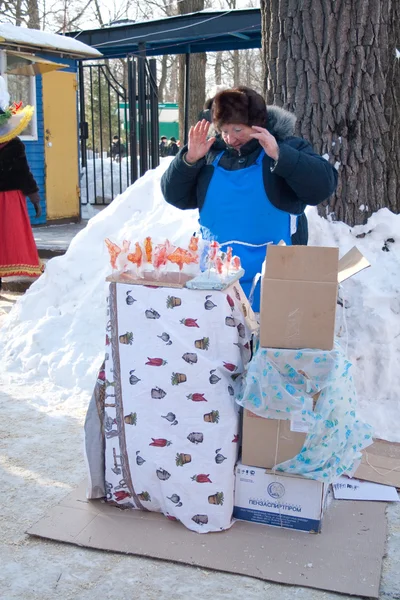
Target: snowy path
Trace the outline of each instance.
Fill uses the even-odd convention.
[[[245,578],[141,558],[108,553],[30,538],[24,532],[34,522],[46,514],[50,506],[58,502],[86,476],[82,448],[82,427],[89,395],[51,387],[47,382],[30,386],[13,382],[1,376],[0,410],[3,416],[0,449],[2,492],[0,559],[0,597],[4,600],[49,600],[53,598],[83,600],[97,598],[125,600],[186,600],[191,597],[200,600],[220,600],[238,598],[249,600],[292,600],[294,595],[299,600],[335,600],[344,596],[300,588],[292,588]],[[385,564],[382,600],[398,598],[400,563],[400,505],[389,508],[390,525],[389,552]]]

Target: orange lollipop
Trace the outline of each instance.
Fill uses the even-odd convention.
[[[110,257],[110,262],[113,269],[117,269],[117,267],[116,262],[117,258],[121,252],[121,248],[116,244],[107,238],[106,237],[105,242],[105,243],[108,249]]]
[[[131,253],[127,256],[128,261],[129,261],[134,264],[136,264],[139,269],[142,263],[143,253],[139,243],[137,241],[135,244],[135,252]]]

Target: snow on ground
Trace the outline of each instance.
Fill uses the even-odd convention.
[[[0,331],[0,354],[4,371],[19,373],[18,377],[26,382],[48,379],[66,390],[79,389],[90,393],[103,355],[106,287],[105,278],[110,271],[108,254],[104,242],[106,236],[120,243],[125,237],[132,240],[151,235],[156,239],[169,237],[174,243],[198,229],[196,211],[180,211],[164,203],[159,184],[161,175],[169,163],[169,159],[154,171],[149,172],[92,219],[74,239],[65,255],[48,261],[45,273],[19,301]],[[338,245],[342,254],[356,244],[372,263],[372,267],[343,284],[343,293],[350,306],[344,311],[347,330],[342,337],[344,343],[348,342],[349,357],[353,361],[362,417],[375,426],[377,436],[394,441],[400,441],[400,431],[397,425],[400,393],[400,372],[397,366],[400,359],[400,215],[395,215],[384,209],[373,215],[366,226],[351,229],[342,223],[333,223],[319,217],[315,208],[308,211],[310,223],[310,243],[317,245]],[[387,239],[395,240],[387,243],[388,253],[382,250]],[[365,232],[365,238],[355,237]]]
[[[83,480],[86,474],[83,456],[83,421],[89,396],[86,392],[77,393],[56,387],[47,381],[37,381],[30,386],[4,374],[0,374],[0,409],[2,416],[2,433],[0,441],[0,463],[3,501],[0,513],[0,596],[2,600],[92,600],[96,598],[126,600],[233,600],[241,598],[249,600],[297,600],[343,600],[349,597],[315,590],[286,586],[154,560],[99,551],[29,537],[24,532]],[[400,502],[389,506],[389,537],[383,572],[381,600],[393,600],[398,597],[398,575],[400,567]]]

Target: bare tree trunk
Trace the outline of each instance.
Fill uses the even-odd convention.
[[[400,9],[397,0],[304,0],[300,3],[295,1],[261,0],[264,76],[267,101],[294,111],[298,117],[297,132],[311,141],[315,149],[322,154],[326,154],[339,171],[339,187],[328,205],[320,207],[320,215],[329,215],[352,226],[365,223],[372,213],[386,206],[396,213],[400,213],[400,196],[397,191],[400,184],[400,63],[396,56],[396,43],[399,39],[400,25]]]
[[[158,92],[159,102],[164,102],[165,91],[166,87],[168,71],[168,55],[164,55],[162,56],[161,67],[161,75],[159,84],[158,88]]]
[[[178,86],[179,56],[174,56],[176,57],[172,57],[172,61],[170,71],[170,75],[167,79],[167,84],[166,97],[165,101],[170,102],[178,102]]]
[[[241,85],[240,76],[240,68],[239,51],[234,49],[233,54],[233,87],[237,87],[237,86]]]
[[[191,54],[190,61],[190,95],[189,118],[189,125],[193,125],[197,120],[198,114],[203,108],[205,101],[205,93],[206,79],[205,75],[207,58],[205,53]],[[180,136],[183,140],[184,130],[184,93],[185,71],[185,56],[179,58],[179,112]],[[204,9],[204,0],[182,0],[178,6],[179,14],[185,14],[200,11]]]
[[[27,0],[27,8],[28,20],[27,24],[29,29],[36,29],[40,30],[40,17],[39,13],[38,0]]]
[[[185,125],[184,121],[185,113],[185,75],[185,55],[179,55],[178,60],[178,99],[177,97],[179,112],[179,134],[181,142],[183,141],[184,137],[184,131]]]
[[[215,72],[215,83],[217,86],[222,84],[222,56],[223,56],[222,52],[218,52],[216,53]]]
[[[22,0],[17,0],[15,6],[15,25],[17,26],[21,26],[22,24]]]

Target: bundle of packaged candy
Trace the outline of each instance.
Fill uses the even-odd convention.
[[[155,243],[151,237],[146,237],[142,243],[124,240],[121,246],[107,238],[105,242],[109,252],[113,275],[125,274],[135,279],[147,279],[151,274],[151,278],[161,281],[169,273],[185,274],[186,286],[193,289],[223,289],[228,285],[241,277],[244,273],[238,256],[233,256],[231,246],[222,251],[219,242],[204,239],[194,234],[188,242],[187,247],[175,246],[167,239],[162,242]]]

